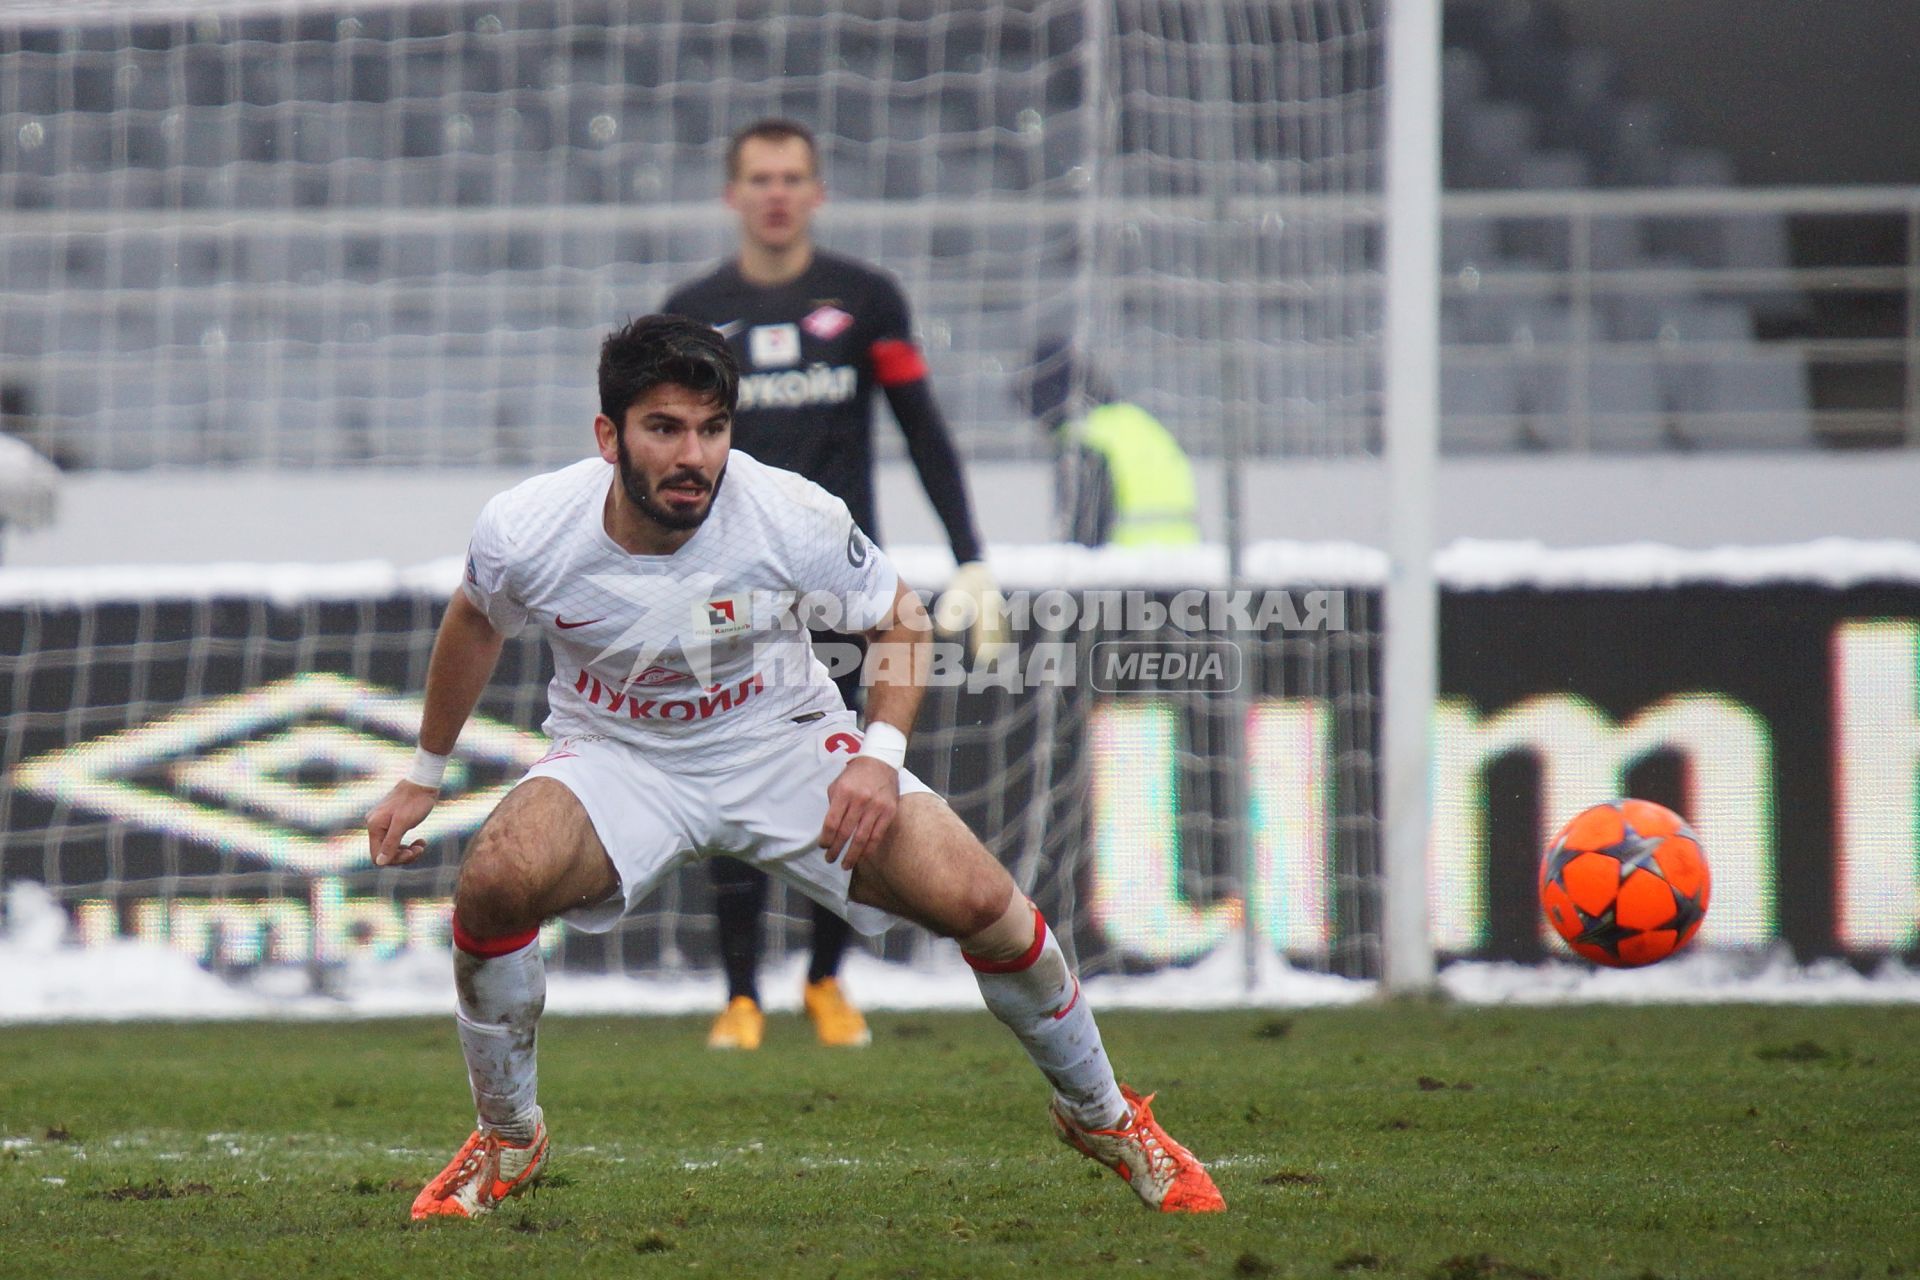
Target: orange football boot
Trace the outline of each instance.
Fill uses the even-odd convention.
[[[532,1141],[523,1147],[506,1142],[490,1131],[476,1130],[442,1172],[426,1185],[413,1203],[410,1216],[416,1221],[439,1215],[475,1218],[487,1214],[505,1200],[536,1182],[546,1166],[549,1152],[548,1132],[541,1117]]]
[[[807,983],[803,993],[803,1004],[822,1045],[838,1047],[864,1047],[871,1043],[871,1032],[862,1014],[847,998],[836,977],[828,977],[817,982]]]
[[[756,1050],[760,1047],[764,1032],[765,1016],[756,1002],[748,996],[737,996],[732,998],[711,1027],[706,1046],[712,1049]]]
[[[1150,1113],[1154,1094],[1142,1097],[1123,1084],[1120,1089],[1131,1110],[1129,1120],[1113,1130],[1085,1130],[1061,1112],[1056,1099],[1049,1112],[1059,1139],[1119,1174],[1149,1208],[1162,1212],[1204,1213],[1225,1211],[1225,1201],[1200,1161],[1165,1132]]]

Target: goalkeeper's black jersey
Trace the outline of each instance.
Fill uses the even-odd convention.
[[[858,261],[816,250],[809,268],[788,285],[762,286],[746,281],[733,260],[673,291],[660,309],[710,323],[726,338],[743,371],[732,442],[764,463],[798,472],[843,500],[860,526],[877,539],[873,483],[872,403],[876,389],[886,392],[932,505],[945,524],[958,561],[980,555],[956,454],[926,385],[926,363],[912,339],[907,303],[890,277]]]

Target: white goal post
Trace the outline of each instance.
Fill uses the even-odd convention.
[[[1433,715],[1438,683],[1438,591],[1433,567],[1436,470],[1439,428],[1440,49],[1440,0],[1391,0],[1387,45],[1385,444],[1389,493],[1390,572],[1384,598],[1385,631],[1383,760],[1385,842],[1382,982],[1391,994],[1413,994],[1432,988],[1436,969],[1428,906]]]

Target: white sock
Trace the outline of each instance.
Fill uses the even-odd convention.
[[[516,1146],[532,1141],[541,1118],[537,1102],[537,1022],[544,1008],[546,989],[543,963],[537,938],[523,948],[486,959],[455,947],[454,951],[458,1002],[457,1027],[480,1125]]]
[[[1062,1112],[1086,1129],[1114,1128],[1125,1120],[1128,1110],[1115,1079],[1090,1008],[1050,928],[1041,922],[1042,940],[1038,955],[1019,968],[1006,968],[968,956],[987,1008],[1015,1034],[1037,1067],[1053,1084]]]

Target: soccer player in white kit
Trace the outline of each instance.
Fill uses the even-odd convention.
[[[549,1159],[548,1133],[536,1093],[536,1030],[546,991],[537,930],[556,915],[585,930],[609,930],[678,864],[721,853],[754,863],[873,934],[899,916],[959,942],[990,1011],[1008,1026],[1053,1087],[1050,1118],[1060,1139],[1118,1172],[1149,1207],[1170,1212],[1221,1211],[1225,1203],[1200,1162],[1160,1129],[1145,1098],[1117,1083],[1080,985],[1040,913],[946,804],[903,767],[905,741],[923,691],[931,629],[923,606],[837,500],[804,478],[729,451],[739,371],[722,338],[704,323],[658,315],[633,321],[604,340],[599,367],[598,456],[523,483],[489,501],[473,533],[464,581],[451,600],[432,651],[416,762],[367,820],[374,863],[404,865],[425,851],[404,837],[432,811],[447,758],[493,671],[505,638],[534,624],[553,650],[548,753],[503,800],[465,851],[453,907],[458,1029],[479,1127],[412,1204],[412,1217],[480,1216],[536,1180]],[[872,644],[865,734],[810,649],[804,609],[837,609],[840,630],[865,632]]]

